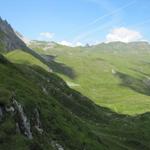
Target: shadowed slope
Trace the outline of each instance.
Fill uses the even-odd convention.
[[[127,74],[119,72],[116,72],[116,76],[120,78],[122,82],[121,85],[122,86],[128,87],[133,90],[139,93],[144,94],[150,96],[150,83],[149,79],[143,78],[144,79],[139,79],[131,76]]]

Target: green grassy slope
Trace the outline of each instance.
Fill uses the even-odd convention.
[[[54,150],[59,148],[53,148],[53,143],[59,143],[64,149],[69,150],[109,150],[146,150],[150,149],[149,141],[150,139],[149,133],[150,129],[149,127],[150,119],[149,114],[145,114],[133,117],[118,114],[113,112],[108,109],[95,105],[91,100],[70,88],[66,84],[63,80],[54,74],[48,72],[37,66],[31,66],[20,64],[13,64],[9,62],[3,57],[0,54],[0,106],[3,110],[5,112],[0,120],[0,149],[7,150],[45,150]],[[34,138],[30,141],[23,133],[16,130],[16,122],[19,121],[15,112],[11,113],[4,110],[12,105],[12,98],[14,98],[23,106],[24,112],[31,124],[31,131]],[[34,124],[35,122],[34,113],[35,108],[38,109],[43,133],[36,132]]]
[[[150,106],[149,95],[150,95],[149,88],[150,90],[149,81],[150,71],[149,67],[150,53],[150,46],[146,43],[138,43],[138,42],[127,44],[121,43],[117,42],[119,43],[101,44],[96,46],[84,48],[79,47],[75,48],[71,48],[59,45],[56,45],[51,48],[48,48],[47,45],[43,46],[44,44],[40,46],[35,43],[30,46],[35,48],[39,52],[43,54],[48,54],[52,55],[57,56],[56,60],[65,64],[72,68],[76,74],[76,78],[71,79],[64,75],[60,74],[59,75],[64,78],[71,87],[81,92],[85,95],[89,97],[95,102],[100,105],[108,107],[119,113],[134,114],[146,112],[150,110]],[[119,73],[124,74],[119,77]],[[46,47],[48,49],[44,50]]]
[[[30,54],[20,50],[17,50],[13,51],[9,53],[6,54],[7,58],[11,60],[13,60],[11,61],[19,64],[23,64],[30,65],[32,66],[33,65],[37,65],[43,68],[48,71],[49,70],[47,65],[44,64],[39,60]]]

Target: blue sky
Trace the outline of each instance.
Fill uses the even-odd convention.
[[[21,33],[26,37],[30,39],[48,40],[71,44],[90,43],[95,43],[99,42],[108,41],[108,42],[118,40],[126,42],[137,40],[150,40],[150,0],[21,0],[0,0],[1,7],[0,11],[0,15],[3,19],[7,19],[14,28]]]

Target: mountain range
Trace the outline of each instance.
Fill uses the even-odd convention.
[[[149,126],[150,122],[149,105],[149,74],[147,70],[149,65],[149,44],[144,42],[131,43],[127,44],[118,42],[116,43],[102,44],[94,46],[72,48],[52,42],[33,41],[27,46],[18,36],[12,27],[5,21],[0,19],[0,109],[0,149],[5,150],[150,150],[150,142]]]

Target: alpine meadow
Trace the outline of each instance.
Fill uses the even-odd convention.
[[[0,20],[0,150],[150,150],[150,41],[150,31],[149,27],[150,21],[149,0],[135,0],[131,1],[127,0],[108,0],[104,1],[96,0],[82,0],[70,1],[64,0],[48,1],[50,0],[28,1],[20,2],[19,0],[11,1],[1,1]]]

